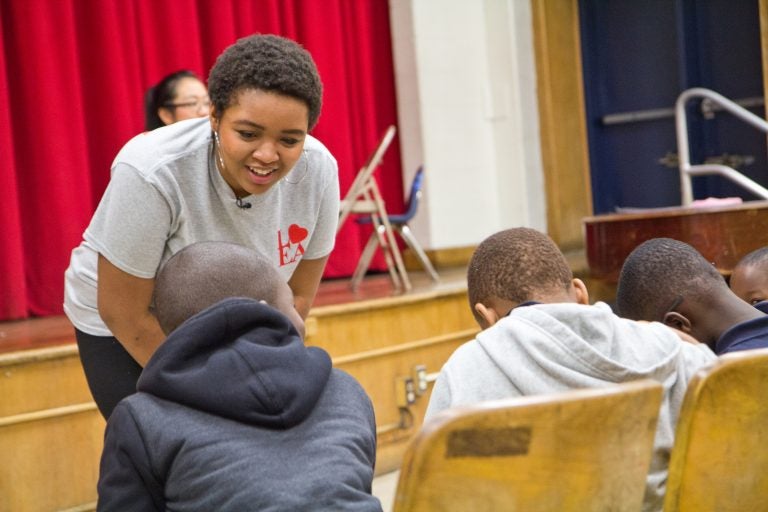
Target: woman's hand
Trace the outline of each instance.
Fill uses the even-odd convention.
[[[99,253],[98,262],[98,310],[103,321],[129,354],[143,367],[157,348],[165,338],[156,318],[150,311],[150,307],[154,290],[154,279],[145,279],[136,277],[123,271],[111,263]]]
[[[294,306],[304,321],[308,315],[318,289],[319,285],[328,257],[310,260],[303,259],[298,263],[297,267],[288,283],[294,295]]]

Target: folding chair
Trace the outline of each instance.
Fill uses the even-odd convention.
[[[712,364],[698,372],[689,382],[677,426],[674,446],[671,455],[664,508],[665,512],[691,511],[702,512],[758,511],[768,509],[768,349],[759,349],[725,354]]]
[[[422,192],[423,174],[423,167],[419,167],[413,179],[405,212],[401,214],[389,215],[388,220],[390,224],[414,253],[434,282],[439,281],[439,276],[419,243],[410,230],[408,223],[416,215]],[[366,273],[375,252],[381,234],[373,231],[361,255],[357,266],[351,280],[352,289],[356,289]],[[359,224],[371,224],[371,218],[364,216],[354,220]],[[382,223],[378,229],[384,228]]]
[[[359,214],[369,216],[374,227],[378,244],[382,249],[390,276],[395,287],[407,291],[411,289],[411,285],[384,204],[379,188],[374,176],[375,169],[380,165],[384,154],[393,139],[396,132],[395,126],[390,126],[369,158],[365,165],[361,168],[347,193],[341,202],[339,215],[338,230],[340,230],[343,224],[350,214]]]
[[[426,423],[407,449],[402,467],[394,502],[394,512],[433,511],[455,512],[460,511],[610,511],[628,512],[641,510],[654,442],[654,436],[662,395],[662,386],[655,381],[643,380],[597,389],[583,389],[545,396],[518,397],[447,410]]]

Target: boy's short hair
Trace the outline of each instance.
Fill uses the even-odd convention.
[[[716,268],[689,244],[669,238],[655,238],[642,243],[632,251],[623,264],[618,283],[616,301],[618,314],[626,318],[638,320],[661,321],[676,300],[683,297],[702,298],[714,292],[719,288],[727,288],[727,284]]]
[[[217,59],[209,74],[208,83],[209,95],[218,115],[222,114],[233,102],[236,94],[244,90],[253,89],[273,92],[292,97],[304,102],[308,109],[308,128],[313,129],[318,120],[322,103],[322,84],[315,64],[310,54],[295,41],[275,35],[257,34],[242,38],[227,48]]]
[[[762,247],[751,252],[741,258],[734,268],[734,270],[738,268],[757,266],[762,266],[764,265],[768,267],[768,247]]]
[[[154,306],[156,316],[164,333],[170,333],[189,318],[220,301],[232,297],[245,297],[263,301],[271,305],[277,302],[278,287],[282,281],[276,269],[262,256],[254,250],[231,242],[199,242],[190,245],[173,255],[163,266],[156,277],[154,295]]]
[[[469,263],[467,274],[468,295],[470,306],[476,319],[480,320],[474,306],[478,303],[488,304],[489,299],[498,298],[520,303],[532,300],[539,294],[557,290],[569,289],[573,278],[572,272],[564,256],[556,244],[545,234],[534,229],[521,227],[501,231],[490,236],[481,242],[475,251]]]

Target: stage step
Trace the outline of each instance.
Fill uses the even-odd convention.
[[[91,399],[80,365],[72,328],[63,316],[0,324],[0,432],[0,453],[4,453],[4,463],[0,468],[0,511],[19,512],[93,510],[104,423]],[[477,330],[467,303],[464,271],[460,269],[453,273],[441,271],[441,283],[435,285],[427,278],[414,277],[414,291],[404,295],[395,294],[388,283],[388,276],[367,277],[356,296],[350,293],[347,281],[322,283],[320,294],[308,320],[307,344],[321,346],[331,354],[335,365],[357,378],[371,397],[375,408],[379,436],[377,475],[398,469],[404,448],[421,424],[429,390],[422,394],[407,394],[408,385],[433,376],[456,347],[473,337]]]

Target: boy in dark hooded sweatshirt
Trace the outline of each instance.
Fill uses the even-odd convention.
[[[662,508],[669,454],[673,444],[674,430],[688,381],[697,370],[717,358],[705,345],[683,342],[675,331],[659,323],[640,323],[620,318],[604,303],[589,304],[587,291],[583,281],[574,278],[565,258],[553,241],[543,233],[527,228],[515,228],[494,234],[480,244],[470,260],[467,278],[470,307],[483,331],[473,340],[459,347],[444,365],[435,384],[426,413],[426,419],[447,408],[508,397],[548,394],[581,388],[593,388],[647,378],[661,382],[665,388],[643,507],[644,511],[658,511]]]
[[[138,380],[137,393],[121,400],[108,421],[100,469],[98,511],[199,511],[288,510],[381,511],[380,502],[371,495],[376,439],[373,408],[367,394],[351,376],[332,367],[328,354],[323,349],[303,346],[303,322],[293,306],[291,291],[273,267],[254,251],[232,243],[201,242],[181,250],[167,262],[157,277],[154,302],[159,323],[168,336],[149,361]]]

